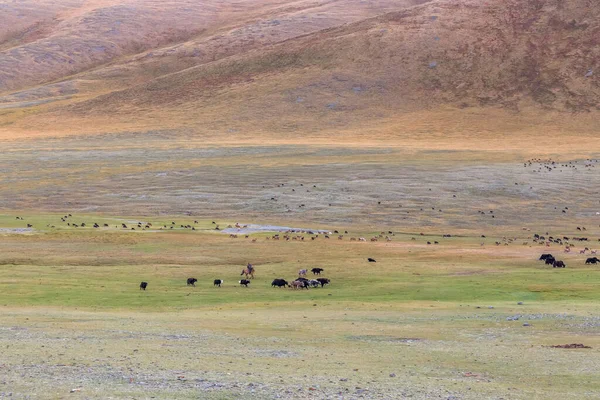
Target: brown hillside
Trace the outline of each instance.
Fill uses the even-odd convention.
[[[37,3],[32,0],[26,0],[16,6],[8,5],[0,9],[0,92],[12,91],[55,80],[63,80],[73,74],[87,71],[98,66],[106,67],[85,77],[93,79],[114,79],[116,75],[130,84],[137,83],[146,75],[152,78],[187,67],[201,64],[244,51],[334,26],[363,19],[430,0],[379,1],[372,3],[336,0],[326,2],[279,0],[258,0],[236,3],[186,0],[176,2],[129,0],[68,1],[57,5],[52,2]],[[116,64],[106,65],[118,59]]]
[[[596,112],[600,101],[600,5],[590,0],[559,1],[473,0],[439,0],[420,5],[407,2],[400,9],[370,18],[364,10],[344,20],[337,17],[341,3],[332,3],[313,15],[305,8],[300,11],[283,5],[277,11],[286,15],[285,22],[245,21],[242,28],[234,27],[185,40],[178,44],[144,52],[76,76],[61,84],[71,83],[80,93],[71,101],[35,110],[34,115],[18,116],[6,125],[35,130],[40,121],[60,121],[64,126],[77,127],[84,121],[102,122],[110,115],[110,129],[193,128],[217,133],[258,132],[277,132],[300,133],[326,131],[347,132],[360,127],[397,126],[407,113],[418,115],[449,107],[470,120],[486,119],[484,109],[511,119],[518,113],[543,120],[568,121],[560,113]],[[389,11],[390,4],[381,4],[374,14]],[[322,10],[326,16],[322,25],[316,25]]]

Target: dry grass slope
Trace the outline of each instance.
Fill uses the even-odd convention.
[[[208,9],[185,8],[174,4],[120,5],[89,11],[67,30],[59,24],[61,34],[22,45],[18,50],[19,57],[4,59],[5,88],[29,85],[24,91],[5,91],[2,119],[3,133],[37,134],[46,129],[55,134],[91,132],[144,130],[154,128],[205,131],[214,138],[245,135],[294,136],[305,133],[336,137],[352,137],[358,141],[362,129],[370,130],[369,137],[389,137],[398,127],[408,133],[398,139],[443,130],[447,121],[442,115],[449,109],[463,127],[474,126],[481,135],[502,133],[505,128],[520,138],[531,124],[545,127],[541,130],[562,136],[565,130],[596,131],[586,123],[568,116],[589,112],[591,119],[598,113],[600,90],[596,69],[599,52],[600,6],[592,1],[460,1],[408,1],[398,4],[382,1],[373,6],[342,0],[326,4],[277,2],[253,4],[233,10],[220,4]],[[92,41],[111,39],[117,29],[117,50],[98,59],[82,38],[99,31]],[[58,59],[56,68],[27,57],[38,52]],[[175,33],[166,28],[173,20],[190,22]],[[123,10],[132,13],[125,23],[113,26]],[[32,84],[59,78],[61,83],[36,87]],[[73,57],[72,44],[80,54],[72,64],[62,62]],[[27,67],[21,73],[9,65],[13,61]],[[484,127],[491,113],[499,117],[490,127]],[[76,34],[78,42],[62,46],[62,40],[72,40]],[[529,123],[514,123],[517,115]],[[39,105],[40,99],[59,102]],[[189,21],[212,21],[195,25]]]

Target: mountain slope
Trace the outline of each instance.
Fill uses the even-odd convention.
[[[302,12],[286,10],[285,30],[280,28],[281,20],[275,23],[262,20],[210,35],[200,36],[156,51],[144,52],[102,68],[83,73],[63,82],[73,82],[81,93],[75,100],[38,110],[36,114],[19,120],[22,126],[35,127],[38,120],[59,120],[74,126],[85,120],[101,121],[107,115],[116,129],[202,127],[216,132],[261,131],[300,133],[304,131],[347,130],[374,123],[383,124],[402,119],[404,113],[420,113],[445,107],[471,112],[492,107],[509,115],[516,112],[538,114],[597,112],[600,104],[600,5],[589,0],[536,0],[525,2],[514,0],[439,0],[420,5],[407,2],[399,10],[364,19],[366,12],[356,13],[353,23],[340,25],[335,7],[322,9],[308,18],[310,27],[324,9],[328,22],[316,29],[302,28]],[[384,11],[390,5],[382,5],[374,14]],[[274,40],[264,39],[267,34],[274,36]]]
[[[58,7],[51,2],[40,5],[38,13],[31,12],[24,7],[33,0],[25,0],[19,9],[7,3],[0,10],[0,25],[11,29],[0,30],[0,93],[5,92],[0,102],[14,100],[16,92],[19,98],[36,97],[36,91],[44,92],[35,85],[60,81],[66,86],[73,87],[70,75],[83,73],[84,82],[95,82],[102,91],[120,89],[173,72],[332,27],[429,1],[425,0],[381,0],[369,3],[355,0],[331,0],[324,2],[309,0],[265,0],[237,3],[184,1],[176,2],[129,0],[71,1]]]

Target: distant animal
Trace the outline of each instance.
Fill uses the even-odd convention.
[[[600,262],[600,258],[599,260],[597,257],[586,258],[585,264],[595,264]]]
[[[299,276],[306,276],[307,272],[307,270],[305,269],[300,269],[298,273]]]
[[[140,284],[140,290],[144,290],[145,291],[148,285],[148,283],[143,281]]]
[[[308,282],[308,284],[312,287],[317,287],[321,284],[320,283],[318,280],[313,279]]]
[[[312,268],[311,271],[314,275],[319,275],[325,270],[322,268]]]
[[[554,261],[553,266],[553,268],[565,268],[566,266],[566,264],[562,261]]]
[[[215,279],[213,283],[213,286],[216,286],[221,287],[221,284],[225,283],[224,282],[223,280],[219,279]]]
[[[246,279],[243,279],[239,281],[239,284],[244,286],[247,287],[248,287],[248,285],[252,282]]]
[[[556,261],[554,257],[548,257],[547,259],[546,257],[545,263],[546,265],[550,265],[554,264],[555,260]]]
[[[309,287],[308,282],[302,281],[296,281],[298,280],[291,282],[290,287],[293,289],[301,289],[305,288],[308,289]]]
[[[321,285],[321,287],[323,287],[328,284],[330,284],[330,279],[326,278],[317,278],[317,280]]]
[[[546,260],[548,258],[555,258],[551,255],[553,254],[542,254],[539,259],[540,260]]]
[[[188,278],[187,280],[187,284],[188,286],[192,285],[190,286],[195,286],[195,284],[198,280],[195,278]]]
[[[288,282],[286,280],[282,279],[274,279],[272,282],[271,286],[274,287],[282,287],[289,286]]]
[[[368,258],[368,262],[375,262],[377,261],[373,258]]]

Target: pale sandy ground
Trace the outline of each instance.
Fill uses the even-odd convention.
[[[42,308],[26,309],[4,308],[1,315],[0,342],[3,349],[1,360],[0,396],[8,398],[159,398],[354,399],[367,398],[390,399],[571,399],[596,398],[595,385],[598,367],[598,310],[575,306],[547,313],[528,305],[501,304],[492,309],[436,309],[416,311],[409,306],[401,310],[372,312],[343,309],[328,310],[287,308],[275,310],[229,307],[171,313],[93,312]],[[544,347],[553,344],[562,344],[566,341],[590,344],[594,349],[569,350]],[[519,315],[519,321],[506,320]]]

